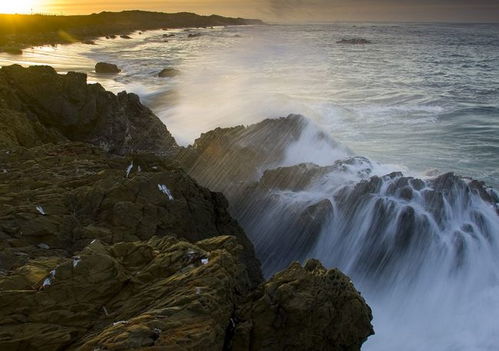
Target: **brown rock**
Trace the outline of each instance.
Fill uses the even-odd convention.
[[[373,332],[371,324],[372,317],[371,310],[353,286],[350,279],[337,270],[327,270],[316,260],[311,260],[303,267],[296,262],[283,272],[277,274],[261,286],[236,313],[237,322],[232,343],[233,350],[342,350],[360,350],[361,345]]]

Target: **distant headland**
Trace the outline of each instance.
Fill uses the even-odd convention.
[[[86,42],[90,43],[93,39],[104,36],[112,37],[118,35],[125,36],[134,31],[139,31],[173,28],[196,27],[205,27],[227,25],[239,25],[264,24],[261,20],[224,17],[216,15],[204,16],[185,12],[172,14],[168,13],[139,11],[125,11],[121,12],[104,12],[96,14],[72,16],[38,15],[18,15],[0,14],[0,52],[7,52],[13,54],[21,54],[23,48],[42,45],[52,45],[76,42]]]

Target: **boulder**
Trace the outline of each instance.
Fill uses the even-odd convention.
[[[286,270],[277,274],[261,286],[237,309],[231,345],[233,350],[302,350],[306,351],[325,350],[337,351],[348,350],[360,350],[362,344],[374,332],[371,324],[372,316],[371,310],[347,276],[335,269],[327,270],[316,260],[309,260],[304,267],[297,263],[291,264]]]
[[[117,65],[103,62],[100,62],[95,65],[95,69],[96,73],[109,74],[116,74],[122,71],[119,69]]]
[[[120,38],[125,39],[133,39],[128,35],[120,35]]]

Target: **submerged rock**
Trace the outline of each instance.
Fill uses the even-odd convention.
[[[95,65],[95,72],[97,73],[110,74],[116,74],[122,71],[119,69],[117,65],[103,62],[100,62]]]
[[[158,77],[163,78],[169,78],[177,76],[180,72],[177,70],[173,68],[165,68],[158,73]]]
[[[371,44],[372,42],[366,39],[360,38],[355,38],[351,39],[342,39],[336,42],[339,44],[351,44],[356,45]]]

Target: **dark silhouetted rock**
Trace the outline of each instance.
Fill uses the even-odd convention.
[[[26,68],[16,65],[0,68],[0,113],[4,110],[5,119],[14,122],[9,129],[0,133],[9,134],[6,140],[1,140],[0,144],[7,142],[12,145],[31,146],[46,142],[61,140],[81,141],[97,145],[111,152],[119,154],[145,152],[167,155],[176,154],[178,146],[162,122],[146,107],[141,104],[138,96],[124,92],[115,95],[106,91],[98,84],[87,85],[85,74],[70,72],[65,75],[58,75],[53,68],[41,66]]]
[[[117,65],[103,62],[100,62],[95,65],[95,69],[96,73],[111,74],[116,74],[122,71],[119,69]]]
[[[8,54],[15,55],[21,55],[23,54],[23,50],[19,48],[15,47],[0,47],[0,52],[4,52]]]

